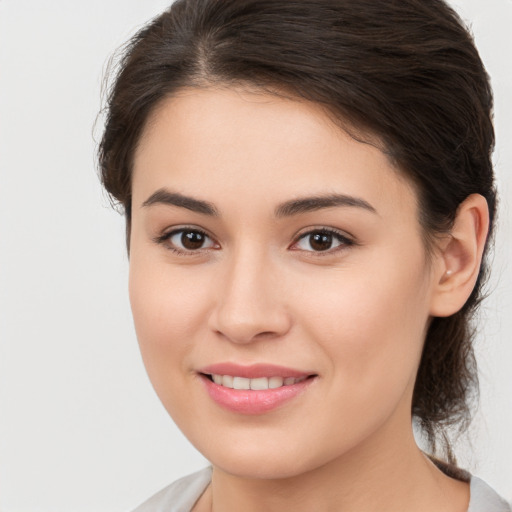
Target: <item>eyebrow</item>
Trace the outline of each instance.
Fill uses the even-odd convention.
[[[315,196],[296,199],[288,201],[278,206],[275,211],[276,218],[285,217],[314,211],[326,208],[339,207],[352,207],[361,208],[375,214],[378,214],[376,209],[369,203],[363,199],[342,194],[331,194],[329,195]]]
[[[314,196],[294,199],[281,204],[275,210],[275,216],[279,218],[291,216],[316,211],[322,209],[336,207],[352,207],[361,208],[377,215],[376,209],[368,202],[360,198],[342,194],[331,194],[329,195]],[[194,198],[162,188],[153,193],[142,205],[144,207],[160,204],[170,205],[187,209],[200,214],[217,217],[220,216],[218,209],[212,203]]]
[[[158,204],[162,204],[175,206],[187,209],[200,214],[211,216],[219,216],[219,213],[217,209],[212,203],[194,198],[175,192],[171,192],[165,189],[159,189],[150,196],[141,206],[146,207]]]

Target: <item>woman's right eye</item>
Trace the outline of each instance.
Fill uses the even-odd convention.
[[[200,230],[188,228],[182,228],[167,233],[156,239],[157,242],[163,244],[173,251],[180,253],[190,253],[202,250],[215,248],[217,245],[207,234]]]

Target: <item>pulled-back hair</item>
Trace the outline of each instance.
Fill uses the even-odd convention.
[[[182,88],[241,85],[320,103],[354,138],[376,141],[400,171],[415,185],[419,204],[419,220],[423,228],[427,251],[435,247],[436,235],[449,232],[460,204],[472,193],[484,195],[489,207],[491,231],[496,207],[491,157],[494,141],[492,118],[492,95],[489,80],[469,32],[454,11],[440,0],[179,0],[135,35],[125,48],[108,98],[106,126],[99,150],[100,173],[106,190],[124,209],[129,236],[131,212],[131,180],[133,156],[148,117],[161,102]],[[413,396],[412,411],[435,451],[440,440],[449,461],[454,461],[446,437],[447,426],[455,425],[463,428],[469,423],[472,399],[477,396],[478,386],[471,319],[480,300],[486,270],[485,258],[474,290],[462,310],[447,318],[433,318],[427,333]]]

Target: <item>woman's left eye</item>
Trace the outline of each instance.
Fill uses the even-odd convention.
[[[299,240],[292,246],[292,249],[296,249],[304,251],[315,252],[327,252],[335,250],[340,247],[353,245],[353,243],[350,239],[338,232],[329,230],[318,230],[311,231],[300,236]]]

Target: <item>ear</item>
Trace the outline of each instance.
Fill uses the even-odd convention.
[[[487,203],[484,197],[478,194],[472,194],[459,206],[453,227],[447,237],[442,239],[438,246],[435,256],[433,290],[430,313],[432,316],[443,317],[450,316],[461,309],[469,297],[475,285],[478,276],[489,227],[489,212]]]

